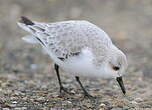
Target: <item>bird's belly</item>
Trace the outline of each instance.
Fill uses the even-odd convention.
[[[63,63],[63,65],[61,65],[65,71],[66,71],[72,74],[72,75],[79,76],[85,76],[94,77],[94,73],[97,71],[92,63],[92,61],[86,58],[82,57],[83,58],[80,57],[78,58],[73,58],[68,61]]]
[[[87,65],[83,66],[85,65],[76,65],[73,64],[69,65],[64,65],[63,68],[67,73],[68,71],[71,75],[80,76],[87,76],[92,77],[94,72],[91,68],[86,66]]]

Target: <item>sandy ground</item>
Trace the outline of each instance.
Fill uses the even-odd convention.
[[[152,69],[152,50],[151,52],[152,44],[152,0],[78,0],[1,0],[0,3],[0,109],[5,110],[61,110],[112,110],[151,110],[152,108]],[[93,99],[84,99],[80,88],[74,79],[64,72],[61,72],[62,77],[63,85],[76,95],[72,95],[64,94],[61,98],[59,95],[59,88],[56,75],[53,68],[53,64],[49,57],[42,51],[40,46],[36,45],[31,45],[23,42],[20,38],[27,34],[18,27],[16,23],[21,15],[27,16],[32,19],[38,21],[52,22],[75,19],[82,19],[90,21],[105,30],[111,37],[114,43],[126,53],[127,55],[129,65],[127,73],[124,77],[124,82],[127,89],[127,95],[123,96],[117,83],[115,80],[92,79],[86,78],[81,78],[81,79],[89,93],[98,98]]]

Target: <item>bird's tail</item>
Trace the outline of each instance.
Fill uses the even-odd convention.
[[[21,17],[20,23],[22,23],[28,25],[34,25],[34,22],[33,22],[26,17],[22,16]]]
[[[26,31],[32,34],[33,36],[35,33],[35,29],[34,31],[33,27],[35,24],[35,23],[27,18],[22,16],[20,21],[16,23],[19,24],[17,25]]]
[[[23,40],[29,43],[37,43],[41,44],[44,49],[49,55],[49,57],[50,55],[52,59],[53,58],[55,62],[59,62],[57,63],[61,65],[63,63],[60,59],[56,57],[56,54],[55,56],[47,46],[46,41],[46,39],[49,34],[47,33],[46,32],[46,23],[43,23],[32,21],[27,18],[22,16],[20,21],[16,23],[20,26],[18,27],[20,27],[26,31],[30,33],[31,34],[23,37],[22,38]]]
[[[41,43],[43,46],[44,44],[41,38],[39,38],[41,37],[36,34],[39,33],[40,33],[44,31],[44,29],[40,26],[39,25],[37,22],[32,21],[26,17],[22,16],[20,21],[16,23],[19,24],[17,25],[26,31],[30,33],[30,35],[27,35],[21,38],[26,42],[31,43]]]

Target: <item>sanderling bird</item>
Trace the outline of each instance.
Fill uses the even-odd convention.
[[[22,28],[30,33],[30,35],[28,35],[22,38],[24,40],[29,43],[39,43],[47,52],[51,58],[54,62],[54,66],[57,76],[59,83],[60,88],[60,92],[65,91],[63,92],[68,92],[66,88],[64,88],[61,82],[59,71],[59,67],[61,67],[66,71],[71,73],[79,84],[83,91],[85,96],[91,97],[91,95],[86,91],[81,82],[79,77],[82,76],[92,77],[105,78],[115,78],[118,82],[119,86],[120,86],[123,93],[125,94],[126,92],[125,88],[123,83],[122,76],[125,72],[127,67],[127,62],[126,55],[114,45],[108,35],[101,29],[95,25],[87,21],[66,21],[51,23],[47,23],[32,21],[25,17],[21,17],[21,19],[17,24]]]

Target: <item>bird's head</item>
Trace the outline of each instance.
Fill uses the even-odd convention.
[[[124,94],[126,93],[122,78],[123,74],[127,73],[126,72],[127,66],[128,66],[126,56],[124,53],[117,48],[114,48],[113,51],[109,52],[112,53],[108,55],[110,55],[108,60],[107,61],[105,68],[106,70],[105,69],[106,73],[110,76],[109,77],[115,78],[120,86],[122,91]]]

